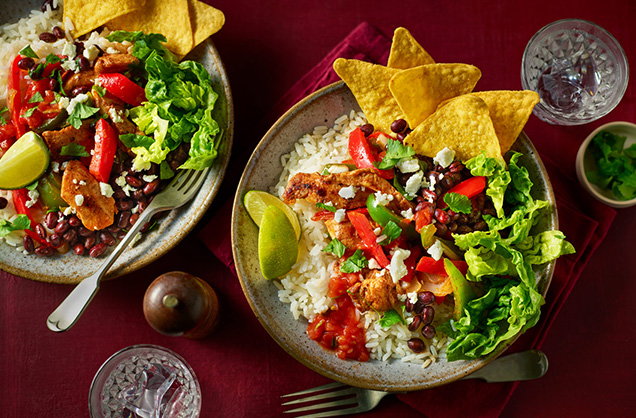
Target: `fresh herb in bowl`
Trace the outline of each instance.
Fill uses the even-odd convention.
[[[594,136],[588,149],[589,154],[593,157],[594,165],[585,170],[587,179],[592,183],[611,192],[617,200],[629,200],[636,197],[636,143],[625,148],[626,137],[614,134],[608,131],[601,131]]]

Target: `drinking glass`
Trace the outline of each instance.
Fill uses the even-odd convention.
[[[578,19],[565,19],[548,24],[537,32],[529,41],[523,55],[521,69],[521,81],[524,89],[537,91],[541,99],[534,109],[534,115],[549,123],[560,125],[577,125],[591,122],[605,115],[617,106],[626,91],[629,75],[628,63],[624,51],[616,39],[606,30],[591,22]]]
[[[94,378],[89,393],[89,408],[91,417],[98,418],[132,417],[151,418],[195,418],[199,416],[201,405],[201,396],[199,384],[193,371],[183,358],[170,350],[156,345],[135,345],[123,349],[112,355],[100,368]]]

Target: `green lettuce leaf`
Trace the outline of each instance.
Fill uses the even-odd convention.
[[[503,206],[506,189],[511,180],[510,174],[506,169],[505,164],[502,160],[493,158],[486,157],[484,153],[480,154],[465,162],[465,165],[470,171],[473,176],[486,176],[488,179],[488,184],[486,194],[491,198],[498,217],[503,217],[504,213]]]
[[[4,220],[0,220],[0,237],[3,237],[14,231],[30,229],[30,221],[27,215],[21,214],[16,217],[13,221]]]

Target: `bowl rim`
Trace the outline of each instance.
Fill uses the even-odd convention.
[[[578,150],[575,163],[577,176],[580,183],[588,193],[601,202],[609,206],[616,208],[626,208],[636,205],[636,197],[629,200],[619,200],[610,198],[599,192],[599,188],[590,182],[585,174],[585,155],[590,143],[594,136],[600,132],[609,128],[616,127],[625,127],[633,131],[636,139],[636,124],[628,121],[614,121],[599,126],[590,133],[581,144]]]
[[[246,185],[248,181],[247,173],[252,170],[258,156],[273,142],[276,132],[282,130],[295,114],[302,110],[305,106],[327,94],[347,86],[343,81],[338,81],[322,88],[310,94],[299,101],[283,114],[271,127],[257,144],[248,161],[241,176],[233,202],[231,224],[232,253],[236,272],[243,292],[254,314],[270,336],[284,351],[305,366],[314,371],[328,378],[356,387],[394,392],[413,391],[432,388],[454,382],[480,369],[493,361],[508,349],[523,333],[518,334],[509,340],[501,344],[492,352],[482,358],[471,360],[466,364],[458,368],[452,376],[429,381],[425,383],[419,382],[407,387],[394,385],[387,387],[365,381],[358,380],[352,375],[343,375],[324,367],[303,356],[303,352],[293,347],[287,339],[281,338],[260,314],[255,302],[249,296],[248,279],[244,277],[242,269],[239,264],[240,256],[238,249],[237,235],[240,231],[239,220],[239,214]],[[525,138],[531,151],[536,157],[537,164],[544,175],[544,180],[547,187],[548,199],[552,202],[550,215],[553,219],[554,228],[558,230],[558,214],[554,192],[545,167],[536,149],[525,133],[521,132],[520,136]],[[545,286],[540,293],[545,297],[551,283],[555,268],[556,259],[545,266]]]

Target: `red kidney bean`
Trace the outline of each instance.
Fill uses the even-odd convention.
[[[433,202],[437,199],[438,196],[436,195],[438,194],[433,191],[428,189],[423,189],[422,192],[423,197],[424,197]]]
[[[93,235],[86,237],[84,241],[84,247],[89,250],[94,246],[95,246],[97,241],[95,236]]]
[[[137,220],[138,220],[139,216],[139,214],[137,213],[130,215],[130,221],[129,219],[130,225],[134,225]]]
[[[99,235],[101,242],[109,246],[110,246],[114,245],[116,241],[114,237],[108,232],[106,231],[102,231]]]
[[[35,66],[35,61],[32,59],[34,58],[26,57],[19,60],[17,65],[20,69],[25,70],[29,70]]]
[[[421,315],[422,319],[422,324],[425,325],[429,325],[433,320],[435,312],[433,307],[429,306],[425,306]]]
[[[39,255],[40,256],[48,256],[52,255],[55,250],[49,246],[41,245],[42,246],[38,246],[35,250],[35,254]]]
[[[422,317],[419,315],[415,316],[414,315],[412,322],[408,325],[408,329],[411,331],[415,331],[418,329],[422,322]]]
[[[126,236],[127,232],[126,230],[120,230],[117,234],[117,238],[121,240],[122,239]]]
[[[78,234],[82,237],[87,237],[93,234],[93,232],[83,226],[79,226],[81,227],[78,227]]]
[[[143,192],[145,195],[149,195],[155,193],[160,183],[160,179],[155,179],[149,183],[143,188]]]
[[[125,199],[117,202],[118,209],[121,211],[124,211],[132,209],[134,206],[135,205],[133,201],[129,199]]]
[[[405,308],[406,312],[412,312],[414,307],[412,302],[407,298],[405,302]]]
[[[406,134],[404,133],[398,133],[396,136],[396,138],[399,142],[403,142],[405,140],[406,136]]]
[[[74,97],[80,94],[84,94],[88,92],[89,91],[91,87],[87,86],[80,86],[73,88],[71,91],[71,96]]]
[[[494,209],[490,208],[484,208],[482,212],[483,215],[496,216],[496,211]]]
[[[141,188],[140,190],[135,190],[133,193],[133,198],[138,201],[144,198],[145,196],[144,192]]]
[[[368,123],[363,125],[360,128],[364,135],[367,136],[371,135],[374,131],[374,126],[371,124]]]
[[[52,79],[48,79],[48,88],[53,91],[57,90],[58,88],[58,83],[56,79],[50,78]]]
[[[138,204],[139,213],[143,212],[148,206],[149,204],[149,202],[144,200],[140,200]]]
[[[452,173],[456,173],[460,172],[464,169],[464,165],[460,162],[458,161],[454,161],[448,168],[448,170]]]
[[[108,246],[104,243],[99,243],[92,247],[89,252],[89,256],[93,258],[95,258],[99,257],[106,251],[107,247]]]
[[[77,55],[81,55],[83,52],[85,48],[84,45],[84,43],[79,41],[75,41],[74,44],[76,48],[76,53]]]
[[[48,241],[53,247],[57,248],[61,246],[62,244],[62,238],[58,233],[54,233],[50,235]]]
[[[459,225],[456,232],[460,234],[464,234],[472,232],[472,228],[466,225]]]
[[[35,247],[33,241],[31,237],[27,235],[25,235],[23,239],[23,246],[25,250],[29,253],[31,253],[34,251]]]
[[[446,225],[442,223],[438,222],[434,224],[436,228],[436,235],[443,237],[447,235],[448,233],[448,229]]]
[[[85,251],[85,248],[83,244],[79,243],[73,246],[73,250],[75,254],[79,255],[83,255]]]
[[[80,220],[77,216],[73,215],[68,219],[69,225],[73,227],[77,227],[81,225],[81,221]]]
[[[142,233],[146,232],[149,228],[151,224],[150,222],[146,222],[142,227],[140,230],[141,234]]]
[[[427,325],[422,328],[421,332],[424,338],[431,339],[434,337],[436,332],[434,326],[430,325]]]
[[[127,211],[123,211],[118,214],[117,222],[117,226],[120,228],[126,228],[128,225],[130,220],[131,214],[131,212]]]
[[[414,313],[418,315],[422,313],[424,308],[424,304],[422,304],[419,300],[414,304],[413,311]]]
[[[391,131],[397,134],[398,133],[402,133],[406,130],[408,126],[407,122],[403,119],[398,119],[394,121],[393,121],[390,127]]]
[[[107,228],[107,229],[111,234],[115,235],[122,229],[119,227],[115,224],[112,225]]]
[[[433,303],[435,300],[435,296],[432,292],[428,291],[425,291],[418,294],[418,301],[419,301],[425,305],[429,305]]]
[[[133,187],[138,188],[143,185],[143,181],[131,175],[127,175],[125,178],[127,184],[128,184]]]
[[[447,224],[450,222],[450,218],[448,214],[444,211],[440,209],[436,209],[435,212],[435,217],[437,220],[443,224]]]
[[[487,229],[487,223],[482,220],[483,221],[479,221],[473,225],[474,230],[481,231],[483,231]]]
[[[458,227],[457,223],[453,222],[452,222],[447,225],[448,230],[452,233],[455,233]]]
[[[461,173],[452,173],[451,176],[452,179],[455,184],[460,183],[463,179]]]
[[[62,237],[64,241],[68,242],[66,243],[72,244],[77,240],[78,236],[77,231],[74,229],[69,229],[68,231],[64,233]]]
[[[421,339],[417,338],[411,338],[407,343],[408,346],[410,350],[416,353],[419,353],[425,350],[426,347],[424,343]]]
[[[62,234],[68,230],[70,226],[67,220],[63,219],[60,219],[54,229],[54,231],[58,234]]]
[[[119,189],[115,191],[113,196],[115,199],[119,201],[125,199],[127,197],[125,193],[122,189]]]
[[[56,36],[59,39],[61,39],[65,37],[65,33],[63,29],[62,30],[59,26],[55,26],[52,30],[52,34]]]
[[[78,62],[80,70],[85,71],[91,68],[90,61],[83,55],[79,55]]]
[[[46,240],[47,236],[47,233],[43,225],[39,224],[37,224],[34,229],[35,229],[36,234],[41,238],[45,240]]]
[[[47,43],[52,43],[56,41],[57,39],[57,37],[52,33],[48,32],[44,32],[40,34],[39,35],[39,39]]]

